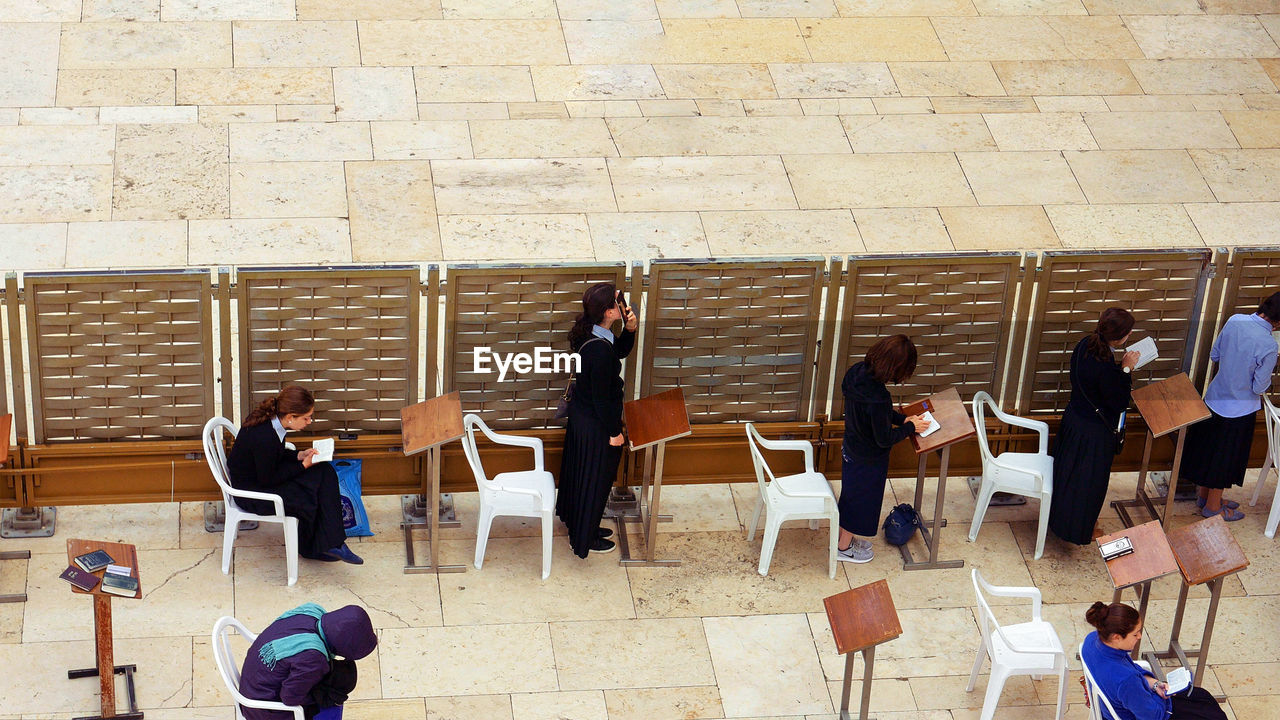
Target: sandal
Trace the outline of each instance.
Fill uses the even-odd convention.
[[[1221,506],[1229,508],[1234,510],[1239,508],[1240,506],[1238,502],[1223,498],[1221,501]],[[1204,509],[1206,502],[1205,498],[1197,497],[1196,504],[1199,509]]]
[[[1223,507],[1218,512],[1211,511],[1206,508],[1201,510],[1202,517],[1210,518],[1216,515],[1221,515],[1226,522],[1232,522],[1242,520],[1245,516],[1243,512],[1229,507],[1224,503]]]

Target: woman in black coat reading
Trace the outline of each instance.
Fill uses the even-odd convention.
[[[625,440],[622,427],[622,410],[625,385],[621,376],[621,360],[629,355],[634,345],[638,319],[612,284],[602,283],[593,286],[584,293],[582,310],[569,334],[570,349],[579,355],[581,363],[570,402],[557,501],[557,515],[567,524],[569,541],[576,555],[585,558],[589,552],[607,553],[614,549],[614,543],[607,539],[612,532],[599,526],[610,490],[615,479]],[[618,320],[624,320],[623,332],[615,338],[610,328]]]
[[[850,367],[842,382],[845,410],[841,493],[838,502],[840,532],[837,560],[862,564],[873,559],[870,541],[855,536],[874,537],[878,531],[880,514],[887,477],[890,450],[895,444],[927,426],[920,416],[906,416],[894,409],[886,383],[901,383],[913,375],[917,361],[917,350],[906,335],[896,335],[878,340],[867,353],[864,360]]]
[[[285,515],[298,518],[299,554],[308,559],[363,564],[362,560],[346,546],[337,473],[328,462],[312,463],[317,450],[292,451],[285,447],[285,433],[304,429],[312,423],[315,403],[310,391],[296,385],[286,387],[275,397],[265,401],[245,418],[229,454],[227,464],[232,486],[237,489],[278,494],[283,500]],[[274,506],[267,500],[237,499],[237,504],[246,511],[266,515],[275,514]]]
[[[1076,344],[1070,360],[1071,395],[1061,422],[1054,450],[1053,492],[1048,527],[1061,539],[1079,545],[1092,544],[1094,529],[1106,497],[1112,464],[1118,443],[1116,429],[1130,402],[1131,372],[1139,357],[1138,352],[1126,352],[1118,363],[1115,357],[1115,349],[1123,346],[1134,325],[1134,317],[1121,307],[1104,309],[1094,331]]]

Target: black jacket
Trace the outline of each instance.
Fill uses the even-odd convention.
[[[1087,350],[1087,338],[1078,343],[1073,351],[1070,369],[1071,395],[1066,410],[1077,415],[1114,430],[1121,414],[1127,411],[1131,398],[1132,375],[1123,372],[1121,365],[1112,358],[1098,359]],[[1102,417],[1094,410],[1095,405],[1101,411]]]
[[[915,432],[913,423],[904,423],[906,416],[894,409],[890,394],[885,385],[874,378],[865,362],[858,362],[848,369],[841,384],[845,403],[844,452],[852,458],[867,460],[879,460],[887,457],[892,446]]]
[[[621,376],[621,360],[629,355],[635,343],[635,333],[624,329],[621,335],[616,337],[612,344],[602,339],[593,342],[590,337],[577,348],[581,358],[581,367],[577,377],[570,409],[571,417],[593,423],[610,438],[622,432],[622,413],[624,398],[624,382]]]
[[[276,487],[302,474],[305,469],[297,457],[297,452],[286,449],[276,433],[270,420],[240,430],[228,456],[228,469],[232,486],[238,489],[254,491],[275,492]]]

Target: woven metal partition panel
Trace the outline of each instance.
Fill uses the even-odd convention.
[[[25,277],[28,341],[33,378],[33,405],[36,442],[195,439],[213,410],[213,367],[210,281],[208,273],[196,270],[183,272],[77,274],[30,274]]]
[[[705,423],[740,421],[785,422],[807,420],[819,334],[821,299],[825,262],[816,258],[755,263],[729,262],[688,263],[653,261],[643,321],[645,356],[640,394],[647,395],[678,387],[683,388],[691,421]]]
[[[242,415],[289,384],[300,384],[315,394],[317,407],[311,432],[400,432],[400,409],[417,400],[420,272],[416,266],[369,269],[339,267],[314,270],[264,269],[238,272],[236,294],[239,311],[240,361]]]
[[[445,282],[445,321],[444,392],[459,390],[464,411],[479,413],[489,425],[510,430],[558,426],[554,418],[555,409],[569,377],[567,373],[519,373],[510,367],[501,381],[494,361],[487,362],[487,371],[476,372],[474,349],[487,346],[493,354],[534,353],[538,347],[567,353],[567,334],[580,310],[583,292],[593,284],[607,282],[621,288],[625,283],[625,265],[565,265],[553,267],[508,266],[473,266],[450,267]]]
[[[1230,316],[1237,313],[1255,313],[1259,303],[1280,289],[1280,248],[1241,248],[1234,251],[1228,274],[1222,311],[1213,326],[1213,334],[1202,349],[1201,356],[1206,363],[1209,357],[1212,341]],[[1273,380],[1271,392],[1277,391],[1278,385]]]
[[[981,389],[1000,397],[1003,366],[1013,329],[1014,301],[1020,278],[1021,257],[1016,253],[993,253],[978,255],[887,257],[866,256],[851,257],[845,292],[833,391],[832,417],[842,416],[844,399],[839,386],[848,367],[862,360],[872,345],[883,337],[901,333],[910,337],[918,350],[918,366],[911,380],[890,388],[896,402],[913,402],[954,385],[965,400]]]
[[[1136,323],[1130,342],[1149,336],[1156,341],[1160,357],[1137,372],[1139,382],[1167,378],[1190,365],[1195,333],[1202,313],[1201,300],[1211,255],[1208,249],[1104,253],[1046,252],[1035,276],[1036,292],[1032,313],[1019,411],[1035,413],[1062,412],[1070,396],[1070,355],[1076,344],[1095,327],[1101,312],[1109,306],[1125,307],[1134,315]]]

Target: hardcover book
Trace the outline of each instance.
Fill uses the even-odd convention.
[[[67,581],[77,588],[86,591],[91,591],[98,585],[99,579],[94,575],[72,566],[68,566],[59,577]]]
[[[103,550],[95,550],[95,551],[78,556],[74,558],[75,563],[88,572],[93,572],[103,568],[114,562],[110,555]]]
[[[137,592],[139,587],[139,583],[137,579],[113,574],[106,574],[102,580],[102,589],[104,592],[127,597],[133,597]]]

